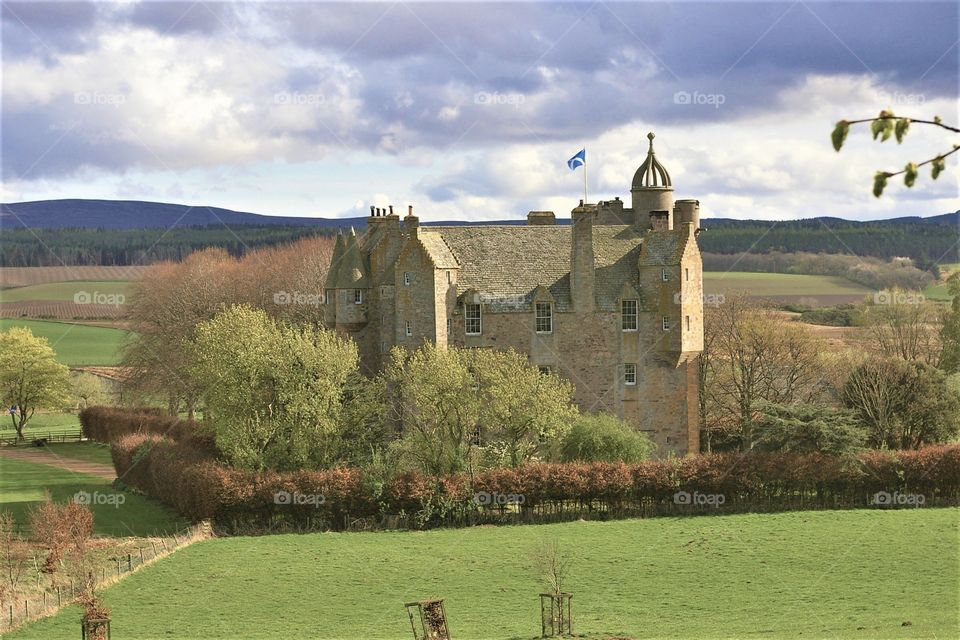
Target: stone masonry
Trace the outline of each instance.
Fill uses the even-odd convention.
[[[426,341],[452,347],[512,349],[522,352],[546,374],[564,376],[575,385],[575,400],[583,412],[613,412],[653,438],[660,456],[699,452],[697,360],[703,345],[702,263],[696,238],[699,231],[699,201],[674,199],[670,176],[655,156],[651,132],[648,156],[633,177],[630,208],[619,199],[574,207],[569,225],[558,224],[552,211],[530,211],[527,225],[420,226],[411,206],[403,220],[392,209],[371,208],[367,233],[359,239],[353,231],[338,236],[326,286],[325,323],[357,340],[364,369],[372,375],[383,366],[393,345],[414,349]]]

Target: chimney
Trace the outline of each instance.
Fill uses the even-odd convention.
[[[592,233],[597,211],[596,205],[583,205],[581,200],[581,205],[575,208],[571,214],[571,246],[570,277],[571,299],[574,311],[584,313],[593,311],[595,302],[595,264]]]
[[[393,215],[393,205],[389,205],[389,215]]]
[[[650,212],[649,216],[650,222],[650,226],[653,231],[666,231],[670,230],[670,212],[665,210],[655,210]]]
[[[419,218],[413,214],[413,206],[408,204],[408,213],[404,220],[404,230],[408,233],[415,236],[419,227]]]
[[[545,225],[555,225],[556,218],[554,212],[550,211],[529,211],[527,217],[528,225],[532,226]]]
[[[686,223],[692,223],[694,230],[699,228],[700,213],[699,208],[699,201],[694,199],[685,199],[681,200],[677,200],[674,206],[674,219],[675,225],[682,225]]]

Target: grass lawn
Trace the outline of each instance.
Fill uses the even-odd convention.
[[[704,289],[709,293],[725,291],[747,291],[756,296],[774,296],[783,295],[788,296],[867,295],[873,291],[868,288],[837,276],[801,275],[773,273],[729,272],[704,272]]]
[[[56,502],[68,502],[78,492],[82,491],[94,494],[123,496],[123,504],[90,504],[94,515],[95,532],[100,535],[117,536],[145,536],[160,532],[173,532],[186,526],[185,522],[178,518],[167,508],[148,498],[128,492],[118,492],[109,481],[93,476],[59,469],[48,465],[31,463],[7,458],[0,458],[0,510],[11,511],[19,524],[27,525],[29,508],[44,500],[44,490],[49,491]]]
[[[678,518],[406,532],[291,535],[216,539],[195,544],[113,586],[103,594],[113,613],[112,630],[115,637],[148,639],[215,638],[275,639],[298,638],[410,638],[411,630],[403,603],[430,597],[444,597],[452,637],[458,640],[539,637],[539,581],[530,567],[531,550],[544,541],[557,540],[573,559],[568,589],[573,593],[574,632],[598,639],[611,636],[690,638],[883,638],[956,637],[958,602],[958,508],[887,511],[869,510]],[[79,612],[75,607],[9,635],[10,640],[75,637]]]
[[[90,441],[83,442],[53,443],[47,445],[44,449],[49,452],[63,458],[72,459],[112,466],[112,460],[109,445]]]
[[[39,300],[75,301],[74,296],[81,292],[91,294],[91,300],[94,293],[106,295],[122,294],[126,296],[127,288],[129,283],[124,281],[71,281],[40,284],[0,290],[0,302],[13,302]]]
[[[35,434],[75,434],[81,429],[78,415],[70,413],[37,413],[27,422],[24,428],[24,436],[28,439]],[[0,436],[14,436],[16,433],[9,415],[5,413],[0,419]]]
[[[28,328],[36,335],[46,337],[57,354],[58,361],[68,365],[97,365],[108,366],[120,364],[120,349],[129,332],[119,329],[67,323],[36,320],[0,319],[0,330],[6,330],[14,326],[23,326]]]
[[[949,295],[947,283],[940,283],[931,285],[930,285],[923,290],[923,294],[927,299],[934,300],[945,301],[949,302],[953,298]]]

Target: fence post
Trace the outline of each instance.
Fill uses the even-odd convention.
[[[47,605],[47,593],[44,589],[43,594],[43,609],[46,609]]]
[[[29,612],[28,601],[26,598],[24,601],[24,615],[25,619],[29,619]]]
[[[154,557],[155,559],[157,555],[157,551],[155,542],[151,541],[151,543],[153,550]]]
[[[9,606],[9,623],[11,627],[13,624],[13,606],[11,603]]]
[[[140,555],[141,565],[144,564],[144,554],[143,547],[139,547],[139,551]]]
[[[119,577],[121,573],[121,561],[120,557],[116,557],[117,567],[117,576]]]
[[[57,589],[57,593],[58,607],[62,607],[62,600],[61,589],[58,585]]]
[[[128,553],[127,558],[128,572],[132,571],[132,554]]]

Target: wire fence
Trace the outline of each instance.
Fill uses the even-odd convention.
[[[212,532],[209,522],[202,522],[167,536],[137,539],[137,550],[110,558],[106,564],[101,565],[95,575],[96,583],[95,588],[99,590],[117,582],[128,574],[165,556],[182,547],[211,536]],[[55,584],[50,576],[37,571],[35,578],[40,589],[27,597],[5,598],[0,623],[0,631],[9,632],[29,622],[52,615],[64,606],[71,604],[82,594],[80,586],[69,579],[65,583]],[[46,579],[48,584],[41,584]]]

